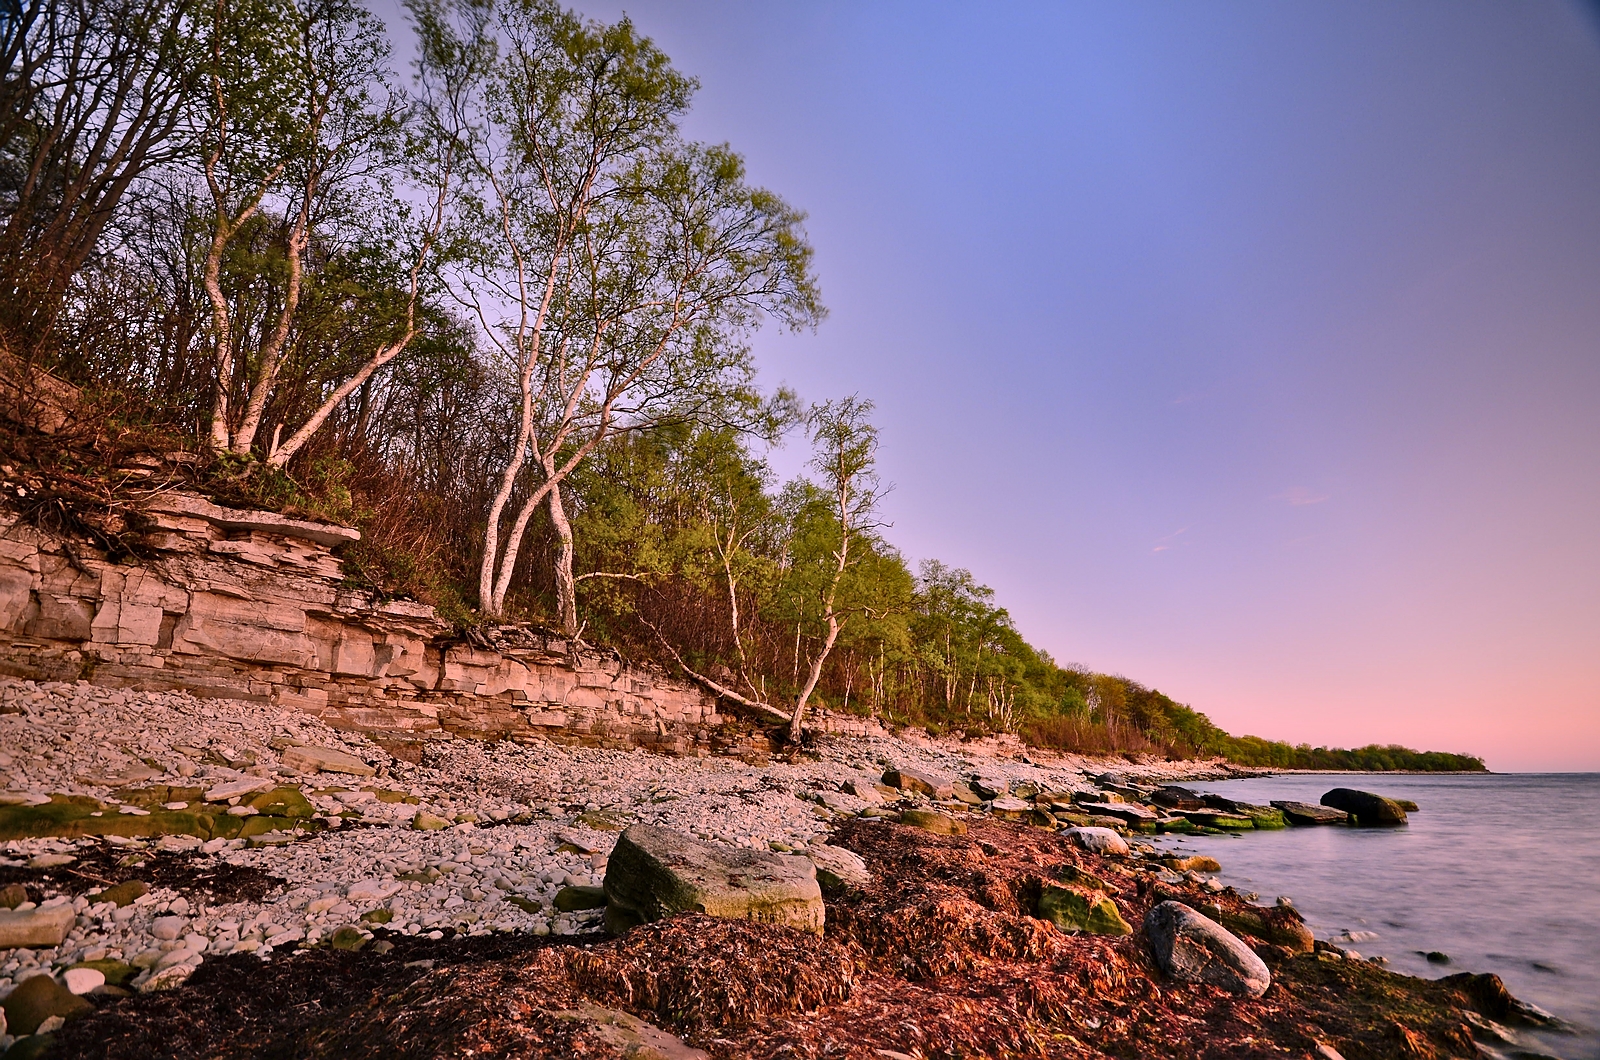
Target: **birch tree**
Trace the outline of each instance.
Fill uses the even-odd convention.
[[[199,163],[213,207],[210,239],[203,264],[203,283],[211,309],[215,380],[210,432],[210,447],[245,457],[252,452],[285,355],[305,287],[308,248],[316,234],[333,241],[337,225],[360,226],[374,206],[369,182],[379,180],[395,155],[404,103],[388,82],[388,46],[381,23],[353,0],[216,0],[207,23],[203,134]],[[251,220],[276,203],[282,212],[282,295],[250,343],[233,315],[223,273],[228,249]],[[330,409],[320,409],[280,454],[275,444],[269,462],[280,467],[321,424]],[[372,370],[391,359],[410,340],[410,335],[378,352]],[[413,321],[421,260],[411,276]],[[232,400],[237,386],[243,399],[237,411]],[[425,259],[432,240],[424,239],[421,257]]]
[[[625,20],[610,26],[589,22],[545,0],[419,0],[411,7],[424,43],[424,73],[463,130],[472,183],[455,218],[457,256],[449,291],[474,317],[517,395],[518,419],[503,426],[508,453],[487,514],[479,581],[480,607],[491,618],[503,615],[527,529],[536,512],[546,510],[558,540],[554,572],[560,627],[571,636],[578,632],[573,532],[561,486],[605,439],[665,422],[719,415],[750,397],[751,364],[740,337],[767,313],[796,328],[821,317],[799,214],[772,194],[745,183],[742,161],[728,149],[686,143],[676,128],[695,86]]]
[[[818,617],[821,627],[821,642],[809,655],[805,678],[798,691],[789,725],[789,741],[800,741],[806,710],[823,672],[823,668],[852,609],[841,605],[840,590],[848,570],[862,558],[864,536],[880,525],[875,518],[882,487],[876,473],[878,432],[869,419],[873,404],[856,396],[822,403],[811,410],[809,421],[816,452],[811,462],[830,498],[834,521],[835,541],[827,573],[818,590]]]

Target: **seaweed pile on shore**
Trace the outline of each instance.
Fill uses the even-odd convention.
[[[618,938],[392,938],[388,953],[311,949],[265,964],[242,954],[206,962],[180,989],[112,1000],[54,1034],[47,1057],[256,1057],[835,1057],[853,1060],[977,1057],[1347,1057],[1476,1057],[1522,1011],[1494,976],[1457,975],[1436,982],[1401,976],[1308,940],[1292,910],[1256,907],[1234,891],[1161,881],[1159,853],[1097,854],[1076,848],[1065,834],[1003,821],[974,819],[965,835],[941,835],[888,821],[859,818],[840,823],[830,841],[863,857],[873,876],[862,888],[828,889],[826,934],[688,914],[638,927]],[[1149,908],[1162,901],[1179,901],[1233,926],[1271,969],[1272,984],[1259,999],[1170,979],[1157,968],[1143,925]],[[1123,936],[1066,933],[1033,915],[1043,887],[1089,877],[1102,887],[1135,930]]]

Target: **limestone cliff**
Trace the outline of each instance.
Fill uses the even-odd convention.
[[[220,506],[194,493],[155,491],[116,516],[116,538],[126,553],[117,557],[81,538],[42,531],[11,508],[0,508],[0,671],[22,677],[82,678],[119,686],[167,689],[294,706],[340,727],[382,735],[399,749],[440,732],[499,739],[538,734],[565,742],[643,744],[680,752],[711,744],[708,729],[722,722],[715,701],[698,688],[654,668],[591,649],[573,651],[564,640],[527,627],[499,627],[468,639],[456,635],[426,604],[378,599],[346,585],[336,548],[360,537],[355,529]]]

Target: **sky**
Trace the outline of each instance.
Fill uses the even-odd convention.
[[[1012,3],[762,2],[578,2],[583,13],[611,21],[625,12],[701,85],[687,131],[743,153],[752,178],[805,211],[828,317],[815,332],[755,338],[763,380],[816,400],[855,392],[876,402],[892,540],[912,562],[937,557],[993,586],[1026,638],[1060,660],[1130,677],[1197,708],[1231,732],[1341,747],[1378,742],[1480,754],[1497,770],[1600,770],[1600,21],[1593,8],[1558,2]],[[805,456],[797,440],[773,461],[796,470]]]

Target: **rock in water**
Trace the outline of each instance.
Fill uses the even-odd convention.
[[[685,835],[649,825],[632,825],[621,834],[610,856],[604,882],[607,930],[617,934],[641,922],[657,920],[681,912],[699,912],[718,917],[753,920],[822,933],[825,911],[814,865],[809,859],[704,843]]]
[[[1218,924],[1185,905],[1172,901],[1164,901],[1152,908],[1145,918],[1145,928],[1158,963],[1167,974],[1178,980],[1214,985],[1239,995],[1258,997],[1271,985],[1270,973],[1262,960],[1240,940]]]
[[[1064,830],[1062,834],[1081,848],[1094,853],[1120,855],[1126,855],[1131,851],[1126,841],[1112,829],[1100,827],[1072,827]]]
[[[33,1034],[43,1022],[54,1015],[69,1019],[93,1010],[92,1004],[74,994],[47,974],[40,974],[24,980],[0,1004],[6,1015],[9,1032],[18,1036]]]
[[[71,904],[61,904],[55,906],[25,910],[0,910],[0,950],[16,948],[47,948],[60,946],[77,920]]]
[[[902,790],[918,792],[931,797],[947,799],[953,797],[954,787],[954,778],[902,768],[891,768],[883,774],[883,784]]]
[[[1348,823],[1349,816],[1345,811],[1328,806],[1316,805],[1293,801],[1275,800],[1270,805],[1281,811],[1290,825],[1301,826]]]
[[[823,844],[814,844],[805,851],[816,867],[819,882],[825,886],[847,889],[863,889],[871,883],[872,876],[863,859],[853,852],[842,848]]]
[[[1127,923],[1111,898],[1104,894],[1085,887],[1046,885],[1042,891],[1038,906],[1038,917],[1051,923],[1061,930],[1103,935],[1125,936],[1133,934],[1133,929]]]
[[[1158,789],[1151,795],[1151,801],[1161,807],[1179,810],[1198,810],[1204,808],[1206,803],[1196,792],[1180,786],[1170,785]]]
[[[1320,801],[1322,805],[1345,811],[1356,825],[1365,827],[1402,825],[1407,823],[1406,812],[1394,801],[1372,793],[1346,788],[1335,788],[1324,795]]]

